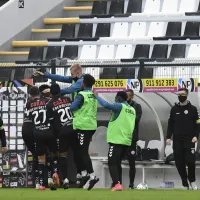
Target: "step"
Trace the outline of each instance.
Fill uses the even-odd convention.
[[[0,67],[9,67],[16,66],[16,63],[12,62],[12,63],[7,62],[9,63],[0,63]]]
[[[44,24],[69,24],[70,23],[75,24],[79,24],[80,23],[80,19],[78,18],[45,18],[44,20]]]
[[[77,11],[88,10],[92,10],[92,6],[77,6],[75,7],[64,7],[64,11]]]
[[[32,29],[32,33],[60,33],[61,31],[61,29]]]
[[[12,47],[27,47],[42,46],[47,47],[48,45],[48,41],[46,40],[38,40],[34,41],[13,41],[12,43]]]
[[[17,55],[21,56],[22,55],[29,55],[29,52],[27,51],[15,51],[17,52],[13,51],[0,51],[0,56],[8,56],[13,55],[17,56]]]

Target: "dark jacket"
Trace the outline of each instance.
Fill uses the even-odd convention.
[[[142,109],[141,105],[135,102],[136,101],[132,101],[128,104],[131,106],[135,109],[136,113],[135,127],[133,135],[133,140],[136,140],[137,141],[139,137],[138,134],[139,136],[139,124],[142,114]]]
[[[198,139],[200,127],[200,118],[196,107],[194,106],[189,102],[187,103],[189,104],[183,106],[178,103],[177,103],[171,108],[170,117],[169,115],[167,134],[167,139],[171,139],[172,135],[174,140],[192,140],[193,137],[197,137]]]
[[[0,118],[0,135],[1,145],[2,147],[6,147],[6,137],[4,127],[2,118]]]

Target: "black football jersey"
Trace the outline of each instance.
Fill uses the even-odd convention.
[[[63,96],[61,97],[54,97],[48,102],[47,107],[47,112],[50,120],[53,126],[54,130],[59,131],[63,128],[61,127],[69,126],[73,125],[72,124],[73,119],[72,114],[70,110],[71,103],[71,99],[68,97]]]
[[[49,117],[47,115],[46,109],[46,105],[49,100],[44,98],[34,98],[27,102],[26,107],[26,114],[28,118],[32,121],[34,129],[44,131],[42,130],[47,130],[51,128],[50,126]]]

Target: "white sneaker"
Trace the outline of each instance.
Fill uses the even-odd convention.
[[[40,184],[36,184],[36,185],[35,189],[38,190],[39,190],[40,186]]]
[[[190,185],[191,186],[193,190],[198,190],[198,188],[195,182],[191,182]]]
[[[68,189],[69,187],[69,181],[66,177],[63,182],[63,187],[64,189]]]
[[[52,187],[54,184],[53,179],[52,178],[48,178],[48,186]]]

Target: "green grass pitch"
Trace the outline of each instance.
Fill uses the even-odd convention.
[[[130,200],[185,200],[200,200],[200,191],[195,191],[189,190],[191,191],[177,190],[144,190],[146,191],[138,190],[125,190],[122,192],[112,192],[108,189],[95,189],[90,191],[79,189],[72,189],[66,190],[60,189],[56,191],[51,191],[47,189],[46,191],[37,191],[34,189],[18,189],[15,188],[11,189],[0,189],[0,199],[3,200]]]

